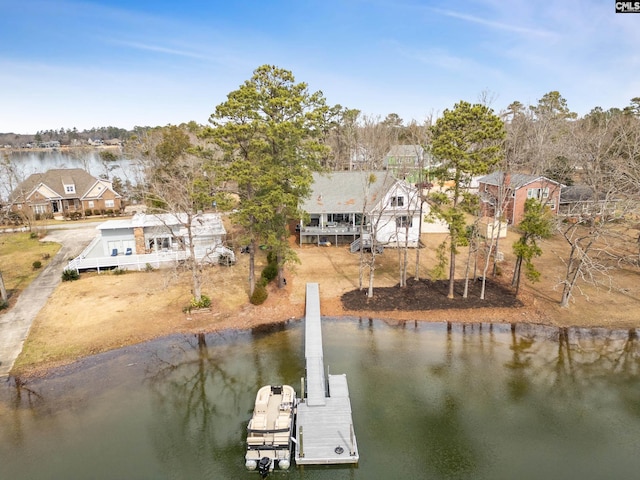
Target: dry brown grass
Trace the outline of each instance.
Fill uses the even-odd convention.
[[[47,265],[60,248],[59,244],[48,242],[40,242],[37,236],[32,237],[29,232],[4,235],[0,235],[0,269],[8,293],[10,306],[14,304],[20,292],[29,285],[32,281]],[[34,269],[32,265],[37,261],[41,262],[41,269]]]
[[[541,283],[523,286],[522,297],[525,307],[517,309],[485,309],[441,311],[348,312],[343,307],[339,298],[345,292],[358,288],[358,256],[349,253],[346,247],[296,246],[301,262],[286,273],[287,286],[281,290],[269,286],[269,298],[262,306],[248,304],[248,257],[240,254],[234,267],[217,266],[206,269],[203,292],[212,298],[213,304],[210,311],[187,314],[182,311],[191,298],[188,274],[162,270],[115,275],[107,273],[82,274],[80,281],[62,283],[36,319],[22,353],[13,369],[15,374],[31,374],[45,368],[70,362],[79,357],[178,332],[204,332],[234,328],[242,329],[304,316],[305,283],[316,282],[320,285],[322,315],[333,316],[343,315],[384,318],[390,321],[416,320],[425,321],[508,322],[526,322],[573,326],[623,328],[637,327],[640,323],[640,284],[637,271],[622,271],[616,279],[621,291],[596,291],[593,287],[583,288],[587,296],[578,296],[568,309],[561,309],[558,304],[561,292],[555,288],[564,268],[557,255],[566,255],[567,247],[559,237],[543,244],[544,254],[536,263],[542,272]],[[376,271],[375,285],[379,287],[396,285],[398,281],[398,253],[393,250],[386,250]],[[445,238],[441,235],[429,235],[424,237],[428,247],[420,250],[421,277],[425,278],[435,262],[435,246]],[[502,265],[502,278],[510,279],[513,261],[510,249],[516,235],[509,232],[509,239],[501,241],[506,260]],[[411,263],[410,276],[414,274],[415,252],[410,252]],[[459,272],[461,277],[464,255],[460,255]]]

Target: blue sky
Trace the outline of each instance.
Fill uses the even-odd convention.
[[[150,1],[0,0],[0,132],[33,133],[39,130],[66,128],[157,126],[194,120],[203,124],[227,94],[251,77],[254,68],[267,63],[293,71],[297,81],[307,82],[312,91],[322,90],[329,104],[341,104],[373,117],[396,113],[406,121],[436,116],[460,100],[477,102],[485,91],[498,112],[515,100],[532,105],[548,91],[559,90],[571,109],[583,115],[594,107],[623,107],[640,94],[640,14],[614,14],[614,1],[592,0],[552,2],[544,0],[473,0],[460,2],[416,0],[368,0]]]

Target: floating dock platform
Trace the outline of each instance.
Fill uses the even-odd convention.
[[[302,396],[297,406],[297,422],[295,436],[296,445],[295,460],[297,465],[330,464],[356,464],[359,460],[359,455],[352,417],[351,405],[346,375],[328,375],[325,380],[322,340],[319,289],[318,283],[307,283],[306,289],[305,344],[306,382],[303,381]]]

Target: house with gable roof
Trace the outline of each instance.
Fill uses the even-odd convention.
[[[408,245],[415,248],[418,244],[420,232],[448,232],[447,225],[441,222],[424,222],[424,218],[428,213],[428,206],[423,200],[417,187],[404,180],[397,179],[388,171],[343,171],[327,174],[314,174],[311,194],[301,207],[308,215],[308,221],[299,223],[300,243],[332,244],[337,245],[351,243],[359,239],[361,235],[374,236],[377,245],[393,247]]]
[[[46,172],[33,174],[19,184],[9,197],[11,208],[15,213],[48,214],[66,217],[76,215],[84,216],[87,210],[100,212],[110,210],[117,211],[121,210],[121,196],[113,189],[111,181],[94,177],[82,169],[74,168],[72,169],[53,169]]]
[[[519,224],[523,218],[525,202],[530,198],[534,198],[548,206],[553,215],[557,215],[560,202],[561,189],[564,185],[544,176],[505,172],[497,171],[478,179],[478,194],[480,198],[482,216],[493,217],[495,213],[500,197],[504,197],[503,215],[508,224],[513,225]]]

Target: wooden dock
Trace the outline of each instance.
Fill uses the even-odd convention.
[[[325,377],[322,341],[319,288],[318,283],[307,283],[306,288],[305,346],[306,378],[306,395],[303,387],[302,397],[297,407],[296,444],[295,460],[298,465],[325,464],[358,464],[359,456],[353,423],[346,375],[328,375],[328,384]]]

